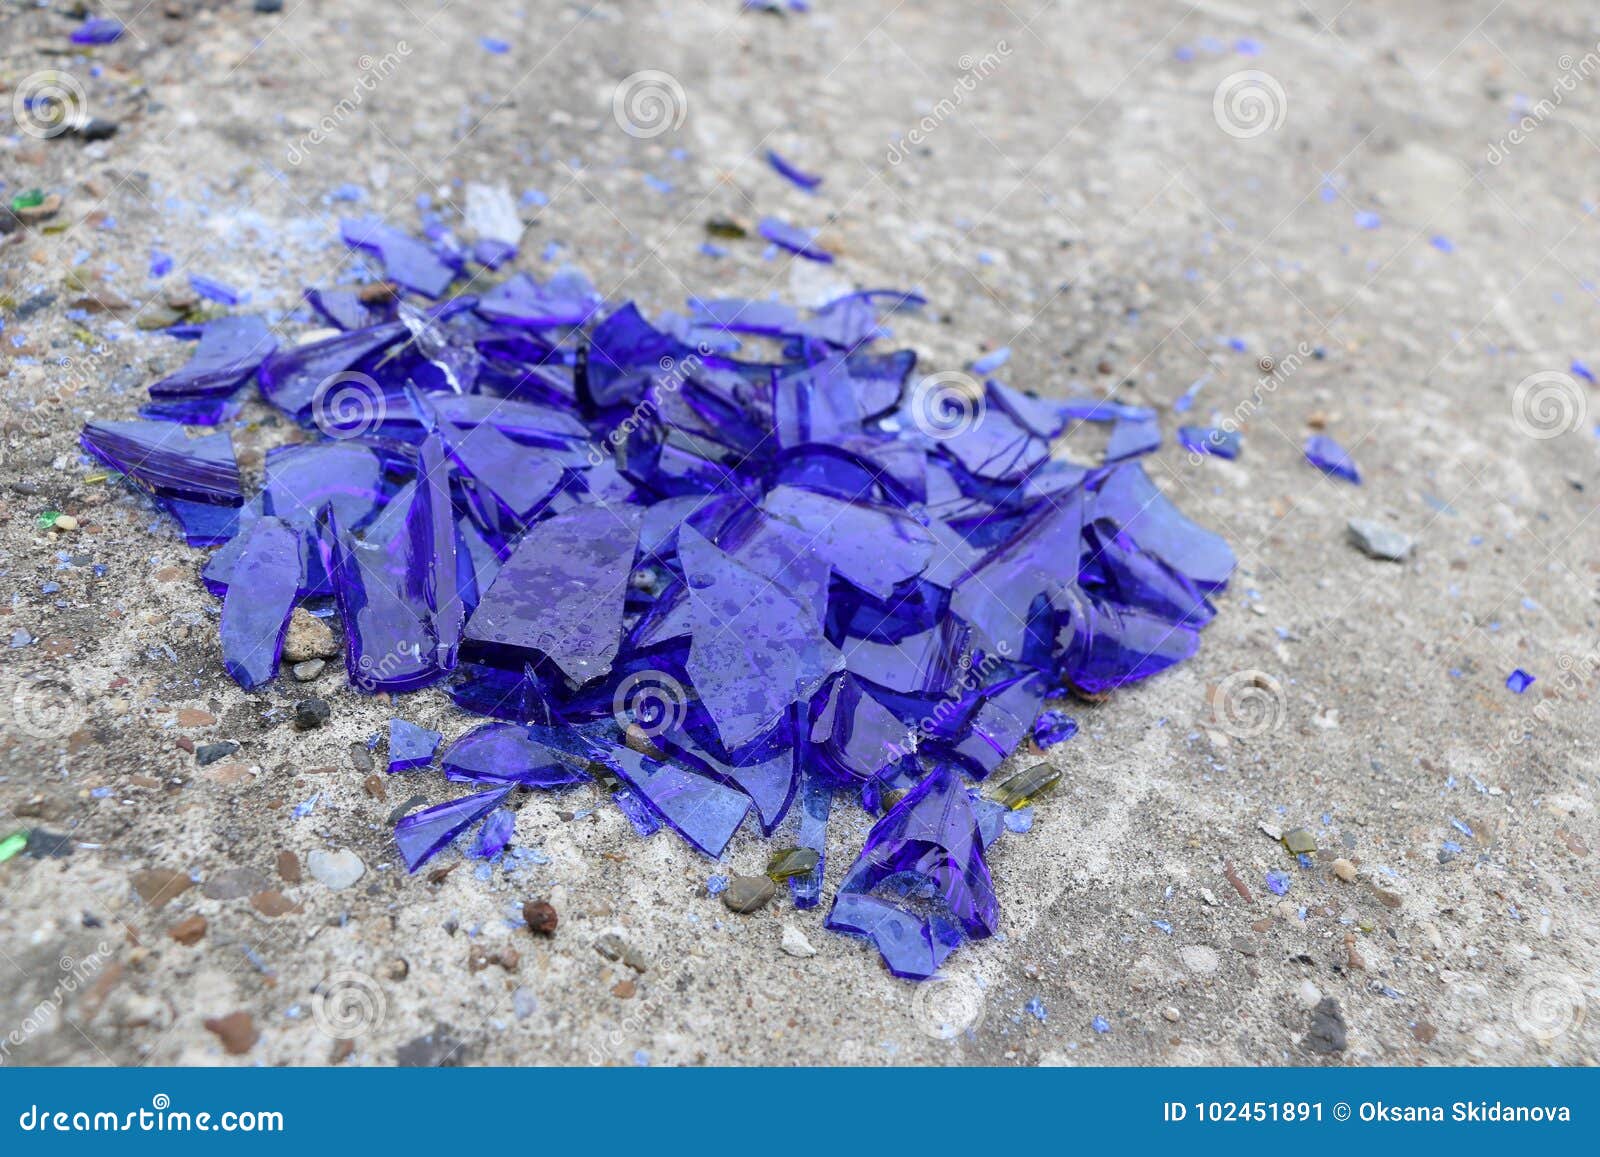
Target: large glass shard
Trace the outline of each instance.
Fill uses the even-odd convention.
[[[302,533],[278,518],[262,517],[242,536],[244,543],[221,611],[220,630],[224,667],[245,690],[253,690],[276,677],[286,627],[303,579]]]
[[[181,427],[161,422],[139,421],[112,421],[87,423],[79,438],[86,451],[158,496],[204,504],[235,507],[242,505],[244,500],[230,436],[223,432],[190,439]]]
[[[597,750],[597,757],[651,805],[674,830],[695,848],[714,859],[720,856],[749,809],[750,801],[745,794],[685,767],[653,759],[619,743],[610,743]]]
[[[475,307],[480,314],[498,323],[538,328],[581,325],[588,321],[603,301],[587,278],[575,271],[562,271],[542,284],[526,273],[517,273],[482,296]]]
[[[151,385],[149,391],[152,398],[194,398],[231,394],[248,380],[262,362],[275,350],[277,342],[265,320],[257,315],[223,317],[205,324],[193,358],[181,369]]]
[[[738,748],[760,737],[780,723],[789,705],[814,693],[828,674],[841,664],[839,653],[822,635],[821,625],[811,621],[805,606],[764,577],[744,567],[707,541],[701,533],[686,524],[679,530],[679,553],[690,592],[692,633],[688,672],[726,747]]]
[[[1129,464],[1110,471],[1098,486],[1088,517],[1092,521],[1107,520],[1139,546],[1203,590],[1217,590],[1226,584],[1236,564],[1233,551],[1221,537],[1192,523],[1151,481],[1141,465]]]
[[[515,788],[507,786],[482,792],[411,813],[400,819],[395,828],[396,844],[409,872],[414,872],[471,826],[486,816],[503,802]]]
[[[878,598],[889,599],[897,585],[921,573],[932,555],[934,540],[927,530],[913,519],[896,511],[845,502],[827,495],[780,485],[768,492],[762,507],[769,513],[796,526],[809,538],[808,551],[828,561],[840,576]]]
[[[637,507],[614,507],[593,503],[560,514],[531,528],[501,569],[468,622],[462,638],[463,657],[505,667],[517,667],[528,658],[544,655],[576,686],[609,673],[621,643],[624,603],[638,542],[641,514]]]
[[[362,385],[357,366],[407,337],[405,325],[395,322],[337,335],[289,349],[280,349],[263,361],[257,371],[259,388],[265,400],[291,416],[302,425],[312,425],[319,402],[325,410],[329,402],[337,400],[339,386],[345,382],[339,375],[358,375],[351,384]],[[387,396],[373,384],[365,392],[372,398]]]
[[[589,782],[581,763],[568,754],[541,743],[531,728],[519,724],[490,723],[471,731],[453,743],[442,755],[441,762],[449,778],[470,781],[514,784],[530,788],[551,788]]]
[[[442,734],[398,718],[391,718],[388,739],[388,772],[397,773],[424,767],[430,764],[442,740]]]
[[[347,245],[375,253],[382,263],[385,277],[398,285],[431,298],[441,296],[456,276],[456,270],[442,259],[434,249],[374,216],[340,220],[342,237]]]

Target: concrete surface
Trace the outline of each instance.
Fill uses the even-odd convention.
[[[1,795],[10,825],[70,835],[71,854],[0,864],[0,1024],[5,1064],[391,1063],[1582,1064],[1596,1059],[1596,627],[1595,420],[1575,358],[1597,367],[1593,207],[1600,22],[1584,6],[1505,2],[844,3],[816,0],[810,15],[741,14],[736,2],[493,5],[288,0],[282,16],[252,14],[249,4],[108,2],[131,35],[89,57],[60,55],[72,22],[20,2],[0,7],[0,75],[12,91],[43,69],[66,69],[120,134],[100,144],[5,131],[4,196],[35,184],[65,196],[60,216],[1,243],[4,634],[35,641],[6,650]],[[1242,567],[1193,663],[1103,703],[1072,705],[1084,731],[1051,753],[1066,781],[993,857],[1006,935],[956,953],[946,979],[920,988],[888,978],[870,948],[823,931],[820,911],[731,915],[703,887],[714,868],[669,837],[640,842],[613,810],[584,794],[526,798],[516,839],[549,860],[484,882],[465,864],[438,882],[399,870],[385,817],[413,791],[445,799],[439,775],[418,776],[373,799],[351,749],[398,708],[350,692],[337,664],[318,680],[246,695],[223,676],[200,561],[136,496],[93,480],[73,441],[86,416],[131,417],[146,382],[184,357],[177,344],[133,330],[127,311],[66,316],[85,288],[138,304],[195,271],[248,288],[251,308],[279,310],[347,265],[330,192],[355,181],[373,209],[413,227],[421,193],[446,206],[471,179],[541,190],[521,265],[541,271],[547,241],[615,297],[675,308],[689,291],[816,299],[840,285],[920,287],[934,305],[894,326],[930,369],[959,369],[989,347],[1011,346],[1008,382],[1062,395],[1082,388],[1163,407],[1208,376],[1189,419],[1241,422],[1243,457],[1195,462],[1169,443],[1149,469],[1182,506],[1235,544]],[[753,241],[704,257],[705,220],[773,212],[824,230],[836,267],[767,260]],[[669,74],[667,131],[634,137],[612,115],[618,84],[644,69]],[[356,852],[366,873],[343,891],[279,877],[278,856]],[[1366,477],[1359,489],[1321,477],[1298,452],[1315,423],[1350,447]],[[1349,518],[1373,518],[1416,539],[1408,562],[1371,560],[1346,539]],[[255,403],[235,440],[248,467],[289,432]],[[769,144],[827,179],[815,197],[786,185],[759,160]],[[397,709],[454,736],[469,722],[431,691]],[[526,898],[550,899],[562,922],[550,941],[507,923]],[[1344,1051],[1318,1053],[1309,1034],[1326,997],[1348,1027]],[[297,734],[286,709],[311,692],[330,698],[332,725]],[[1299,869],[1265,829],[1309,828],[1320,850]],[[137,895],[153,870],[199,881],[158,907]],[[830,883],[868,824],[841,808]],[[178,739],[239,742],[234,757],[200,768]],[[756,870],[767,845],[741,836],[720,870]],[[144,278],[152,246],[179,261],[162,287]],[[645,972],[595,951],[603,933],[620,936]],[[79,530],[37,530],[44,509],[73,514]],[[818,950],[806,959],[780,950],[789,925]],[[1521,697],[1503,685],[1519,666],[1539,678]],[[1286,897],[1266,890],[1269,869],[1291,876]]]

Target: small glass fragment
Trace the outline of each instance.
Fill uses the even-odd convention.
[[[1032,736],[1034,743],[1042,750],[1071,739],[1077,734],[1079,728],[1076,720],[1059,709],[1051,709],[1040,714],[1033,725]]]
[[[1361,484],[1359,472],[1353,460],[1342,446],[1326,435],[1314,434],[1307,438],[1304,447],[1305,457],[1309,463],[1330,476],[1339,478],[1354,484]]]
[[[1304,828],[1296,828],[1285,832],[1281,838],[1282,845],[1293,855],[1309,854],[1315,852],[1317,847],[1315,839],[1311,832]]]
[[[12,858],[24,849],[28,843],[30,833],[26,830],[21,830],[12,833],[0,841],[0,864]]]
[[[1055,787],[1062,778],[1062,771],[1047,762],[1041,762],[1017,772],[1000,782],[985,785],[984,795],[1007,809],[1015,810],[1028,806],[1031,802]]]
[[[808,874],[815,869],[820,860],[820,855],[816,850],[809,848],[790,848],[780,849],[770,857],[764,873],[776,882],[794,877]]]
[[[792,225],[777,218],[768,216],[762,219],[758,227],[761,236],[788,251],[816,262],[831,263],[835,260],[834,255],[816,245],[814,233]]]
[[[1218,427],[1181,426],[1178,431],[1178,442],[1192,453],[1214,456],[1230,460],[1238,458],[1242,444],[1242,438],[1238,431],[1228,430]]]
[[[789,162],[774,150],[768,149],[767,154],[768,163],[779,173],[799,187],[807,191],[812,191],[822,183],[823,177],[804,172]]]
[[[1266,873],[1265,880],[1267,887],[1274,895],[1283,896],[1289,891],[1291,883],[1290,877],[1281,871],[1271,870]]]
[[[1524,692],[1536,681],[1536,677],[1519,668],[1512,671],[1506,680],[1506,687],[1515,693],[1520,694]]]

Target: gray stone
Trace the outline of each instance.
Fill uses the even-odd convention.
[[[1312,1011],[1310,1028],[1305,1038],[1305,1045],[1312,1052],[1324,1055],[1330,1055],[1344,1051],[1347,1045],[1347,1029],[1338,1002],[1332,997],[1323,997]]]
[[[322,672],[326,666],[325,660],[319,659],[315,659],[296,663],[292,668],[293,677],[300,682],[308,682],[316,679]]]
[[[1402,533],[1375,521],[1364,519],[1351,519],[1346,526],[1352,542],[1370,557],[1381,560],[1402,561],[1410,554],[1413,546],[1412,540]]]
[[[307,870],[316,879],[332,890],[342,890],[355,884],[365,873],[365,865],[357,854],[347,849],[332,851],[319,849],[311,851],[306,859]]]

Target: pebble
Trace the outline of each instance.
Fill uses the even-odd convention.
[[[203,916],[194,914],[168,928],[168,936],[176,942],[185,946],[193,946],[203,938],[207,929],[207,922]]]
[[[1309,1007],[1315,1007],[1323,999],[1323,995],[1318,987],[1308,979],[1301,982],[1298,991],[1299,999]]]
[[[208,765],[234,753],[239,750],[239,744],[232,741],[222,741],[197,746],[194,751],[197,763],[203,766]]]
[[[1404,534],[1375,521],[1363,519],[1350,519],[1347,524],[1348,533],[1352,542],[1368,556],[1377,559],[1391,561],[1403,561],[1411,552],[1413,545],[1412,540]]]
[[[158,909],[193,885],[188,873],[176,870],[148,869],[134,873],[131,879],[133,887],[142,900],[153,909]]]
[[[642,974],[648,970],[648,963],[641,951],[630,945],[617,934],[613,932],[607,932],[598,937],[594,943],[595,950],[608,960],[615,961],[619,960],[633,970]]]
[[[117,122],[103,118],[91,118],[75,130],[79,138],[86,141],[98,141],[108,139],[116,135],[120,127]]]
[[[548,901],[528,901],[523,904],[522,913],[525,922],[531,931],[548,936],[554,934],[558,925],[558,915],[556,910]]]
[[[298,702],[295,707],[294,726],[296,730],[304,731],[319,728],[328,722],[331,716],[331,709],[325,700],[318,698],[311,698]]]
[[[285,635],[282,653],[283,660],[292,664],[315,659],[328,659],[338,654],[338,649],[333,632],[327,623],[312,615],[302,607],[297,607],[293,612]]]
[[[1357,879],[1358,869],[1352,861],[1344,858],[1340,858],[1333,861],[1332,870],[1339,879],[1345,882],[1353,882]]]
[[[281,879],[291,885],[300,884],[302,877],[300,861],[294,852],[285,848],[277,853],[276,862],[277,871]]]
[[[1169,1022],[1174,1023],[1178,1022],[1181,1017],[1180,1010],[1174,1006],[1168,1006],[1162,1010],[1162,1017]]]
[[[1312,1011],[1310,1028],[1305,1039],[1306,1047],[1316,1053],[1327,1055],[1344,1051],[1347,1045],[1347,1028],[1337,1001],[1331,997],[1324,997]]]
[[[781,947],[784,952],[791,956],[802,958],[809,958],[817,955],[817,951],[799,929],[792,925],[785,925],[782,932]]]
[[[724,904],[731,912],[747,914],[757,911],[771,901],[776,894],[777,886],[768,876],[731,876],[727,889],[720,895]]]
[[[230,900],[243,898],[266,887],[266,881],[255,870],[240,867],[225,869],[208,877],[202,887],[202,892],[207,898],[217,900]]]
[[[204,1027],[218,1037],[225,1052],[231,1055],[242,1055],[250,1050],[259,1038],[259,1034],[253,1024],[253,1019],[248,1012],[238,1011],[222,1017],[207,1018],[204,1022]]]
[[[73,531],[79,529],[80,523],[74,516],[67,514],[63,514],[58,516],[52,525],[54,529],[64,531]]]
[[[331,852],[318,848],[309,853],[306,859],[306,868],[313,877],[332,890],[340,890],[350,887],[364,875],[366,868],[360,857],[346,848]]]
[[[316,679],[322,672],[326,666],[326,662],[321,659],[313,659],[294,664],[292,668],[292,674],[295,680],[301,682],[309,682]]]
[[[1220,958],[1215,950],[1206,945],[1188,945],[1178,951],[1179,960],[1187,970],[1199,976],[1209,976],[1216,972],[1220,964]]]

